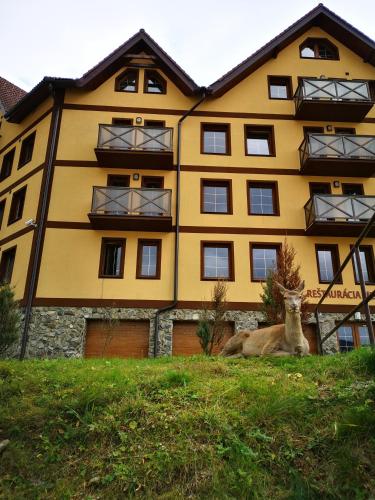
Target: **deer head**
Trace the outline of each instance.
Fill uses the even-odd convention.
[[[275,281],[275,284],[279,289],[284,299],[284,303],[286,312],[291,313],[300,313],[301,309],[301,303],[303,291],[305,284],[303,280],[300,285],[294,290],[288,290],[282,286],[282,285]]]

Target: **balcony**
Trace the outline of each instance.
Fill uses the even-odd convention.
[[[130,230],[149,231],[172,231],[171,203],[171,190],[146,188],[94,187],[93,194],[91,211],[88,216],[94,229]]]
[[[373,175],[375,171],[375,136],[351,135],[315,134],[308,134],[302,143],[299,149],[301,169],[301,174],[313,175],[369,177]]]
[[[334,80],[322,79],[302,79],[298,87],[294,97],[296,109],[295,119],[314,120],[323,120],[338,121],[357,122],[362,121],[373,105],[369,84],[367,81]]]
[[[130,126],[100,124],[99,129],[98,144],[95,151],[98,162],[101,166],[131,168],[163,169],[164,170],[173,168],[173,128],[138,127]]]
[[[311,235],[336,236],[350,236],[357,237],[374,213],[375,209],[375,196],[356,196],[342,195],[316,194],[311,197],[304,207],[305,211],[306,225],[306,234]],[[370,231],[369,236],[375,236],[375,226]]]

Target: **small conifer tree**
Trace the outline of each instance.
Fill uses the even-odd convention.
[[[292,290],[298,287],[302,280],[300,273],[300,266],[295,263],[296,252],[293,246],[288,243],[287,239],[285,239],[278,255],[277,266],[274,270],[269,272],[266,281],[263,285],[263,291],[261,295],[262,303],[262,311],[265,317],[266,323],[271,324],[285,323],[285,313],[284,300],[279,289],[275,284],[275,280],[287,289]],[[307,304],[307,299],[303,295],[301,306],[301,319],[303,323],[308,319]]]
[[[0,285],[0,355],[3,355],[17,339],[20,325],[20,313],[18,305],[14,298],[14,293],[11,287],[7,284]]]

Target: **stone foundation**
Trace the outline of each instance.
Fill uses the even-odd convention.
[[[154,327],[155,309],[118,308],[34,307],[32,315],[26,357],[48,358],[63,357],[82,357],[84,353],[87,320],[92,319],[105,320],[109,318],[119,320],[150,320],[149,357],[153,357],[154,335]],[[159,334],[158,355],[168,355],[172,354],[173,330],[173,321],[198,321],[200,316],[200,310],[181,309],[175,309],[160,314],[159,327]],[[235,332],[247,329],[252,330],[258,328],[258,324],[264,321],[262,313],[258,311],[228,311],[225,316],[225,320],[233,322],[235,327]],[[321,313],[321,328],[322,336],[332,328],[336,322],[345,316],[340,313]],[[328,354],[337,352],[336,336],[334,335],[324,344],[324,352]]]

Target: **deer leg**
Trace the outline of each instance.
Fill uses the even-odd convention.
[[[242,353],[236,353],[238,354],[234,354],[225,356],[227,358],[242,358],[244,357]]]
[[[269,354],[272,356],[276,356],[274,357],[281,356],[289,356],[293,355],[289,352],[281,350],[277,351],[276,351],[272,353]]]
[[[265,355],[272,354],[277,351],[278,351],[278,347],[279,343],[271,340],[264,345],[262,350],[261,352],[261,356]]]

